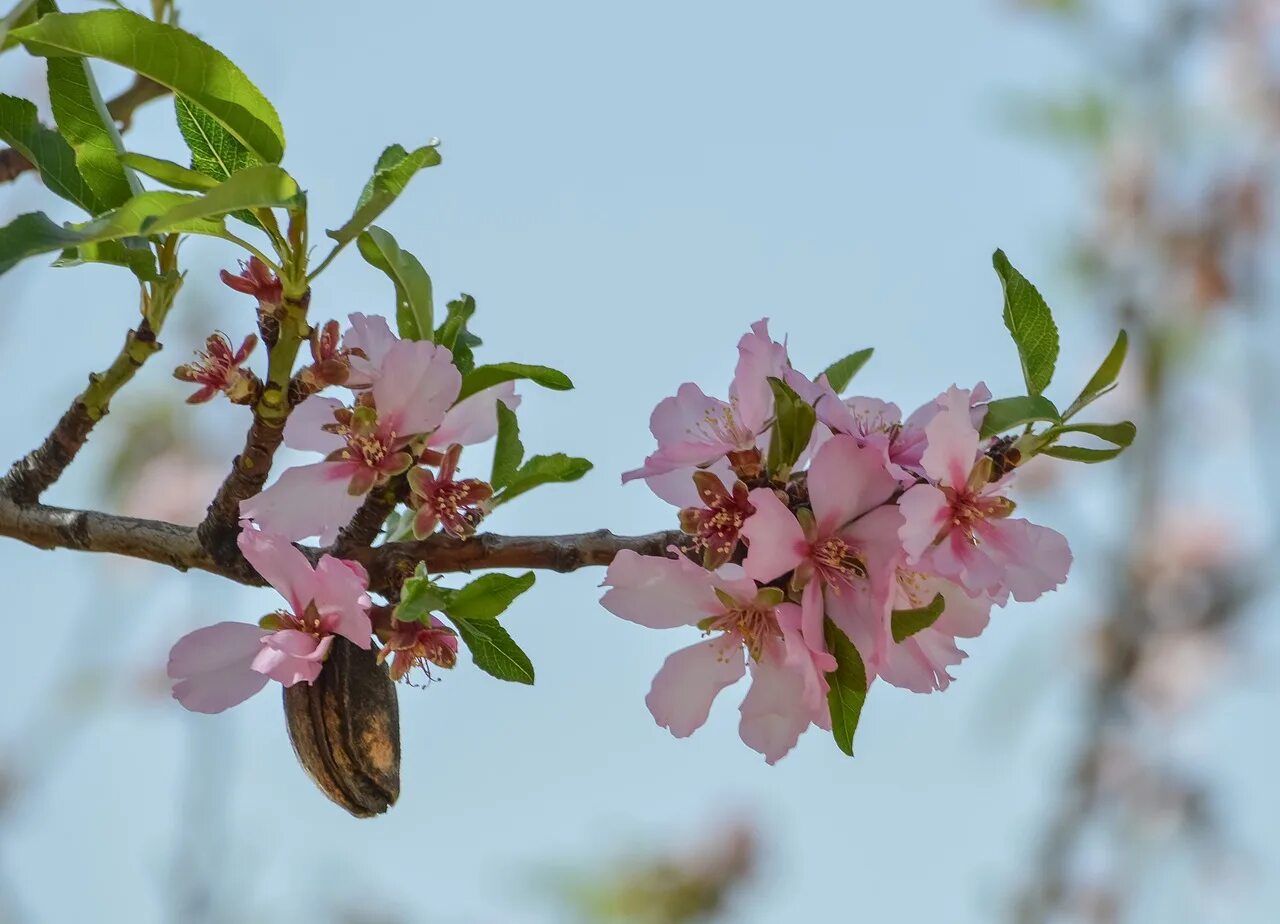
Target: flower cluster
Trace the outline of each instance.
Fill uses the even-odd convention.
[[[772,763],[787,753],[810,724],[831,730],[830,685],[851,684],[859,701],[875,678],[919,693],[945,689],[952,679],[948,671],[966,656],[956,642],[983,632],[993,606],[1032,600],[1064,582],[1072,557],[1063,536],[1013,515],[1014,503],[1006,497],[1020,456],[1009,440],[979,435],[991,396],[981,384],[972,389],[950,388],[903,420],[898,407],[874,398],[841,398],[826,374],[810,380],[791,366],[785,345],[774,341],[761,320],[738,343],[739,358],[727,401],[708,396],[690,382],[657,406],[650,421],[658,449],[622,480],[643,479],[658,496],[677,507],[687,542],[664,558],[622,551],[607,570],[602,604],[616,615],[651,628],[698,627],[706,638],[669,656],[655,677],[646,701],[656,721],[681,738],[704,724],[715,695],[750,672],[752,684],[740,707],[742,739]],[[851,642],[857,664],[837,663]]]
[[[408,498],[420,509],[415,521],[416,536],[426,536],[439,524],[458,537],[473,531],[483,511],[478,505],[489,496],[484,483],[454,480],[460,447],[490,440],[497,432],[497,401],[514,410],[520,404],[513,381],[499,384],[456,402],[463,380],[449,349],[428,341],[401,340],[392,333],[384,317],[351,314],[351,326],[342,338],[342,350],[327,348],[322,361],[330,365],[341,358],[348,363],[344,385],[354,393],[350,404],[316,394],[306,398],[290,415],[283,434],[286,447],[325,454],[322,461],[287,469],[271,487],[242,503],[241,514],[269,530],[296,539],[319,535],[321,542],[330,543],[354,515],[369,491],[406,472],[413,489]],[[421,467],[426,463],[439,466],[438,476]]]

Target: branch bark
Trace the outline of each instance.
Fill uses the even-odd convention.
[[[440,534],[421,541],[392,543],[353,551],[352,556],[370,571],[370,589],[380,594],[397,591],[403,578],[422,561],[434,573],[466,572],[492,568],[521,568],[567,572],[584,567],[607,565],[624,548],[648,555],[662,555],[669,545],[678,544],[684,535],[674,530],[637,536],[618,536],[605,529],[586,533],[544,536],[508,536],[487,532],[462,541]],[[0,495],[0,534],[42,549],[64,549],[120,555],[161,564],[182,571],[201,570],[253,587],[265,583],[239,555],[232,538],[230,548],[216,555],[202,544],[195,528],[166,522],[37,504],[21,504]],[[315,562],[325,550],[312,547],[299,547]]]

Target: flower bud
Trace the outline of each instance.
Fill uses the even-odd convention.
[[[284,708],[289,735],[300,764],[325,795],[356,817],[369,817],[386,812],[397,800],[400,787],[400,743],[396,689],[386,667],[379,664],[374,651],[360,648],[336,635],[323,668],[314,683],[300,682],[284,689]]]

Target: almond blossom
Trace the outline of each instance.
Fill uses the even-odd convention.
[[[1026,603],[1064,582],[1072,557],[1065,538],[1055,531],[1010,517],[1015,505],[1004,494],[1012,475],[991,482],[992,460],[979,451],[979,433],[972,420],[970,391],[953,387],[939,398],[941,408],[925,428],[927,445],[920,458],[923,471],[930,481],[908,489],[899,502],[904,521],[900,534],[909,563],[920,563],[924,570],[951,579],[973,595],[985,594],[1002,604],[1010,597]]]
[[[976,638],[987,626],[994,600],[986,596],[971,597],[959,585],[900,565],[896,570],[891,603],[893,610],[911,610],[927,607],[938,593],[943,596],[944,610],[934,623],[899,642],[890,642],[876,668],[875,674],[887,683],[921,693],[945,690],[954,678],[946,671],[968,657],[956,644],[956,638]]]
[[[694,505],[700,500],[690,480],[695,469],[706,469],[732,483],[733,465],[751,465],[750,457],[758,454],[760,437],[768,431],[774,403],[769,377],[783,378],[789,369],[786,347],[769,337],[767,318],[752,324],[751,331],[740,339],[738,346],[739,358],[727,401],[707,396],[695,383],[682,384],[675,395],[660,402],[651,415],[650,428],[659,445],[640,468],[624,473],[623,483],[643,477],[657,496],[679,507]]]
[[[324,555],[315,566],[283,536],[259,531],[246,524],[237,538],[239,548],[254,569],[285,598],[289,606],[264,618],[259,626],[225,621],[193,631],[179,640],[170,651],[167,674],[174,681],[173,696],[190,711],[218,713],[249,698],[273,678],[287,687],[299,682],[313,682],[319,675],[335,635],[341,635],[363,649],[370,648],[372,627],[369,615],[368,575],[360,564]]]
[[[801,640],[799,606],[783,602],[783,592],[775,588],[759,588],[738,565],[725,565],[713,573],[684,558],[663,558],[622,550],[609,566],[603,585],[610,587],[600,602],[615,615],[651,628],[700,627],[709,637],[668,657],[655,677],[645,701],[656,721],[677,737],[686,737],[706,722],[712,702],[721,690],[738,682],[750,669],[753,684],[740,706],[740,736],[772,764],[787,753],[810,724],[830,729],[825,674],[835,668],[834,658],[824,652],[814,652]]]
[[[407,471],[417,457],[411,445],[441,425],[462,384],[449,350],[426,341],[396,341],[381,358],[376,379],[352,409],[334,399],[317,396],[308,397],[290,416],[284,432],[284,443],[291,448],[327,453],[324,461],[288,469],[271,487],[241,503],[241,515],[255,520],[262,528],[296,539],[317,535],[329,543],[356,512],[365,493],[391,476]]]
[[[202,386],[186,399],[188,404],[206,403],[220,392],[226,394],[233,404],[251,404],[257,397],[259,382],[254,374],[241,368],[256,347],[259,338],[252,334],[246,336],[239,348],[234,350],[228,337],[219,331],[207,337],[205,350],[197,353],[197,358],[194,362],[181,365],[175,369],[174,378]]]
[[[772,488],[755,488],[748,496],[756,511],[741,529],[749,548],[743,565],[749,577],[766,584],[792,571],[791,586],[801,592],[803,638],[814,651],[823,650],[823,615],[830,615],[857,646],[870,671],[879,660],[886,645],[884,626],[894,565],[900,553],[898,533],[902,521],[898,510],[889,502],[898,486],[874,448],[861,446],[850,435],[836,435],[818,450],[806,476],[809,507],[794,513]]]

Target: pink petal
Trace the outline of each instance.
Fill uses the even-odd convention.
[[[1029,602],[1054,589],[1065,581],[1072,561],[1072,555],[1065,537],[1051,529],[1033,524],[1023,518],[990,521],[978,532],[988,554],[1004,567],[1003,586],[1018,602]]]
[[[825,444],[814,459],[808,474],[808,489],[820,537],[828,537],[849,521],[884,503],[897,488],[897,481],[885,468],[883,455],[873,447],[860,445],[853,436],[837,435]]]
[[[677,651],[668,657],[654,678],[646,703],[657,724],[670,730],[675,737],[686,737],[706,722],[712,702],[721,690],[741,679],[744,673],[744,656],[741,639],[734,633],[727,633],[716,638],[701,641],[694,645]]]
[[[773,395],[767,377],[782,378],[789,365],[785,346],[772,340],[769,334],[767,317],[753,324],[750,332],[741,338],[738,345],[739,357],[730,391],[731,401],[743,427],[758,433],[773,413]]]
[[[461,375],[453,364],[451,352],[428,341],[398,341],[387,351],[373,390],[379,414],[379,426],[404,437],[430,432],[440,425],[445,415],[456,399],[461,386]]]
[[[931,545],[941,529],[950,521],[950,507],[943,492],[932,485],[920,484],[908,489],[899,500],[898,505],[904,521],[899,533],[900,539],[908,561],[917,561]]]
[[[204,713],[218,713],[249,698],[265,685],[267,679],[249,666],[261,647],[261,641],[268,633],[256,626],[233,622],[223,622],[196,630],[182,637],[171,649],[167,671],[169,677],[174,680],[173,695],[188,710]]]
[[[321,462],[287,469],[275,483],[258,495],[241,502],[240,516],[255,520],[265,531],[274,532],[293,540],[319,535],[321,542],[327,544],[335,538],[339,529],[348,523],[362,502],[362,496],[348,494],[348,485],[359,467],[355,463],[339,462]]]
[[[715,593],[711,573],[685,558],[670,558],[640,555],[632,550],[621,550],[608,567],[602,586],[610,587],[601,600],[601,605],[617,616],[650,628],[660,629],[695,624],[705,618],[725,612]]]
[[[825,608],[822,583],[815,577],[806,584],[802,593],[800,608],[800,628],[804,641],[812,651],[825,651],[824,624]]]
[[[925,471],[936,482],[953,487],[963,487],[977,458],[979,439],[978,429],[972,423],[970,405],[970,392],[953,386],[937,400],[941,408],[925,428],[927,445],[920,459]]]
[[[281,683],[287,687],[301,681],[312,682],[318,677],[323,665],[323,661],[332,643],[332,635],[319,639],[307,633],[287,628],[268,635],[262,639],[260,649],[253,661],[253,669]]]
[[[283,535],[256,529],[244,522],[236,541],[241,552],[258,573],[289,602],[293,612],[300,614],[312,600],[316,587],[316,575],[307,557]]]
[[[693,473],[698,470],[696,466],[684,466],[664,473],[645,477],[646,484],[661,499],[679,508],[703,505],[693,481]],[[727,459],[721,458],[705,469],[716,475],[727,485],[732,485],[737,477],[733,472]]]
[[[947,668],[960,664],[967,656],[955,644],[953,638],[933,629],[926,629],[901,643],[891,645],[878,672],[879,678],[895,686],[919,693],[928,693],[945,690],[954,678],[948,673]]]
[[[372,627],[368,612],[371,602],[367,592],[368,576],[360,564],[324,555],[315,569],[315,605],[322,618],[324,629],[345,637],[361,648],[369,649]]]
[[[381,316],[367,316],[361,313],[353,313],[348,316],[352,327],[344,334],[343,345],[349,349],[357,348],[363,351],[365,358],[354,356],[350,358],[350,374],[346,383],[347,387],[355,389],[370,387],[378,376],[387,352],[399,339],[391,330],[385,318]]]
[[[748,541],[748,553],[743,565],[748,576],[761,583],[767,583],[792,570],[808,556],[808,548],[803,531],[795,516],[770,488],[755,488],[750,493],[748,498],[757,511],[746,520],[740,534]]]
[[[284,429],[284,443],[292,449],[321,452],[328,454],[346,445],[342,437],[321,428],[335,422],[334,411],[343,407],[342,401],[313,394],[306,399],[290,414]]]
[[[786,657],[784,645],[776,643],[768,647],[760,660],[751,663],[752,684],[740,707],[741,717],[739,726],[740,736],[747,745],[765,756],[767,763],[773,764],[793,748],[801,734],[811,723],[812,711],[806,695],[806,681],[803,668]]]
[[[443,448],[455,443],[465,446],[483,443],[496,436],[498,425],[496,404],[500,401],[510,410],[517,410],[521,400],[515,393],[516,382],[505,382],[481,391],[463,400],[449,410],[440,426],[432,434],[427,443],[428,447]]]

